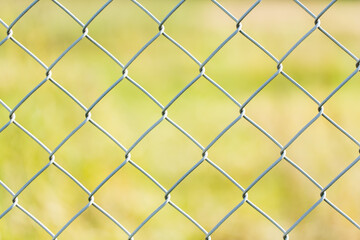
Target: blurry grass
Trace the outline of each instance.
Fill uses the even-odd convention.
[[[321,101],[355,69],[355,61],[317,30],[284,61],[284,70],[316,98]],[[309,121],[317,114],[317,106],[285,78],[279,75],[246,107],[246,114],[284,145]],[[206,73],[242,104],[263,82],[276,72],[276,63],[240,34],[233,38],[206,66]],[[129,75],[165,106],[168,102],[199,73],[197,64],[161,35],[153,44],[149,46],[129,68]],[[336,175],[358,156],[358,147],[324,119],[320,119],[287,149],[287,155],[323,186],[327,185]],[[209,157],[245,188],[274,161],[279,157],[280,149],[249,123],[242,119],[209,150]],[[203,163],[171,193],[171,200],[195,219],[208,231],[242,199],[242,192],[207,163]],[[92,118],[128,149],[161,116],[161,109],[127,80],[123,80],[92,110]],[[288,228],[319,199],[319,190],[286,162],[282,162],[249,191],[249,198],[282,226]],[[203,77],[201,78],[168,109],[168,116],[196,139],[205,146],[238,115],[238,108]],[[201,159],[201,150],[168,122],[161,122],[131,153],[135,162],[168,189],[192,166]],[[115,81],[121,76],[122,69],[89,41],[83,38],[52,70],[53,78],[88,107]],[[84,120],[84,111],[48,81],[16,111],[16,120],[52,150],[77,126]],[[95,201],[113,216],[131,232],[164,201],[162,191],[132,165],[126,165],[95,194]],[[130,1],[114,1],[89,25],[89,34],[124,64],[150,39],[158,33],[157,24]],[[56,161],[91,191],[117,166],[124,160],[124,152],[90,123],[86,123],[55,155]],[[187,1],[166,22],[165,31],[188,50],[200,61],[204,61],[215,48],[235,30],[235,23],[209,1]],[[47,226],[51,231],[56,232],[87,203],[87,195],[63,173],[51,165],[19,196],[19,203]],[[40,1],[14,27],[14,37],[49,66],[67,47],[81,35],[81,27],[50,1]],[[264,1],[243,21],[243,29],[279,59],[303,35],[313,27],[313,19],[293,2],[275,1]],[[10,125],[0,136],[0,179],[15,192],[48,162],[48,154],[28,136],[14,125]],[[45,77],[45,70],[10,40],[0,47],[0,97],[11,109]],[[357,239],[360,235],[358,230],[326,204],[323,203],[290,233],[291,239]],[[252,208],[246,205],[233,214],[213,235],[213,239],[282,239],[282,233]],[[204,239],[204,234],[173,208],[166,206],[137,233],[134,239]],[[322,26],[355,54],[359,55],[359,3],[348,1],[336,3],[322,18]],[[355,106],[359,100],[360,76],[356,76],[325,105],[325,112],[356,138],[360,138],[358,123],[360,112]],[[128,238],[111,221],[91,207],[66,229],[59,239],[124,239]],[[360,222],[359,193],[357,187],[359,166],[355,166],[328,191],[328,197],[356,221]],[[48,235],[19,209],[13,209],[0,222],[0,239],[49,239]],[[60,1],[84,23],[102,6],[103,2],[89,1]],[[8,24],[32,1],[11,1],[0,0],[0,18]],[[160,21],[178,1],[145,1],[141,1]],[[238,18],[251,5],[252,1],[225,1],[219,1]],[[0,186],[0,213],[11,205],[11,196]],[[311,11],[318,14],[329,1],[304,1]],[[0,123],[2,127],[8,120],[8,112],[0,105]],[[0,25],[0,40],[5,37],[6,29]]]

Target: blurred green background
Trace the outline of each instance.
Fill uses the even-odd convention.
[[[284,62],[284,71],[305,88],[320,102],[354,70],[356,62],[317,29]],[[246,114],[276,139],[284,145],[308,122],[316,115],[318,106],[283,76],[278,76],[246,106]],[[287,149],[287,156],[302,168],[324,187],[359,155],[359,147],[322,117],[320,118]],[[249,191],[249,199],[287,230],[320,198],[320,190],[288,163],[283,160]],[[197,64],[166,38],[160,35],[129,67],[129,76],[142,86],[164,106],[199,73]],[[209,158],[245,188],[280,156],[280,149],[250,123],[242,119],[209,150]],[[206,65],[206,74],[242,103],[276,71],[276,63],[239,33]],[[168,109],[168,116],[205,147],[240,114],[238,107],[208,81],[201,78]],[[204,162],[171,193],[171,200],[209,231],[234,207],[242,200],[242,192],[209,164]],[[167,121],[163,121],[131,151],[132,160],[168,189],[190,168],[201,159],[201,150]],[[161,116],[161,109],[129,81],[123,80],[92,110],[92,118],[128,149]],[[83,39],[52,69],[52,77],[88,108],[107,88],[121,76],[122,69],[90,41]],[[211,1],[194,1],[188,0],[165,22],[165,32],[189,51],[202,63],[235,29],[235,23]],[[47,82],[16,111],[16,121],[52,150],[85,119],[83,110],[52,83]],[[89,35],[102,45],[125,65],[146,42],[158,33],[158,25],[131,1],[118,0],[111,3],[89,26]],[[83,33],[81,27],[53,2],[41,0],[13,27],[13,37],[31,51],[48,66]],[[164,201],[164,193],[132,165],[127,164],[95,194],[95,201],[131,232]],[[55,153],[56,161],[91,191],[124,160],[124,152],[94,126],[88,122]],[[243,21],[243,30],[279,59],[307,32],[314,26],[314,20],[294,2],[266,0],[261,2]],[[51,166],[19,195],[19,203],[55,233],[81,209],[88,203],[86,194],[55,166]],[[0,179],[15,193],[48,162],[48,153],[12,123],[0,135]],[[0,48],[0,99],[12,109],[32,89],[45,78],[45,70],[33,59],[9,39]],[[360,239],[360,231],[327,204],[323,202],[290,233],[290,239]],[[282,239],[282,233],[258,212],[246,204],[240,208],[212,235],[212,239]],[[360,32],[359,1],[338,1],[321,17],[321,26],[358,57],[360,53]],[[204,234],[175,209],[168,205],[157,214],[135,235],[135,239],[205,239]],[[357,139],[360,139],[359,76],[355,76],[324,105],[325,113]],[[64,231],[58,239],[127,239],[127,235],[92,205]],[[358,163],[327,191],[327,197],[354,220],[360,222],[359,187],[360,171]],[[49,235],[19,209],[15,208],[0,220],[0,239],[50,239]],[[85,24],[106,1],[77,1],[63,0],[59,1]],[[0,17],[8,26],[32,1],[0,0]],[[161,21],[179,1],[138,1]],[[253,1],[220,0],[220,3],[238,18],[252,5]],[[0,186],[0,214],[12,204],[12,196]],[[304,4],[316,15],[331,2],[303,0]],[[8,111],[0,105],[0,127],[9,122]],[[0,40],[6,37],[6,28],[0,25]]]

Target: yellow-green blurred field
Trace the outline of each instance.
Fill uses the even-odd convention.
[[[356,62],[317,29],[283,63],[284,71],[321,102],[356,69]],[[304,126],[318,114],[318,106],[285,77],[279,75],[246,106],[246,114],[284,146]],[[287,156],[324,187],[359,155],[359,147],[321,116],[287,150]],[[208,151],[209,158],[246,189],[271,163],[280,157],[280,149],[248,121],[241,119]],[[283,160],[249,191],[249,199],[287,230],[320,198],[320,190],[286,161]],[[199,74],[199,66],[164,36],[160,36],[128,68],[129,76],[151,94],[164,106],[193,79]],[[271,76],[277,71],[276,63],[242,35],[238,34],[206,64],[206,74],[242,103]],[[198,141],[202,146],[206,146],[239,115],[239,108],[205,78],[202,77],[168,108],[168,116]],[[242,200],[242,191],[205,161],[171,193],[171,200],[209,231],[233,208]],[[165,119],[131,151],[131,159],[168,189],[202,157],[202,150]],[[67,135],[85,120],[85,112],[49,80],[16,110],[16,120],[51,150],[55,149]],[[122,69],[85,37],[52,68],[52,78],[88,107],[122,75]],[[127,80],[122,80],[91,112],[91,117],[128,149],[151,125],[161,118],[162,109]],[[202,63],[235,29],[236,23],[210,1],[188,0],[165,22],[165,31]],[[103,133],[88,122],[55,153],[56,162],[82,183],[89,191],[93,191],[100,182],[125,160],[125,153]],[[131,164],[127,164],[95,194],[95,202],[108,212],[130,232],[134,231],[140,223],[164,202],[164,193]],[[142,46],[158,33],[158,25],[131,1],[115,0],[89,25],[89,35],[114,55],[121,63],[126,64]],[[19,204],[55,233],[88,203],[88,195],[60,170],[52,165],[30,184],[19,196]],[[82,34],[82,28],[52,1],[40,0],[13,28],[13,37],[27,48],[48,66]],[[314,26],[314,19],[292,1],[264,0],[242,21],[243,30],[279,59],[307,32]],[[15,193],[49,161],[49,154],[32,139],[12,123],[0,133],[0,179]],[[44,79],[46,70],[12,41],[8,40],[0,48],[0,99],[12,109],[39,83]],[[295,240],[311,240],[360,239],[360,230],[323,201],[288,235]],[[283,233],[253,208],[246,204],[236,211],[212,236],[213,240],[236,239],[243,240],[254,239],[269,240],[282,239]],[[360,56],[360,3],[356,1],[338,1],[321,18],[321,26],[356,56]],[[205,239],[205,234],[168,204],[135,235],[134,239],[159,239],[188,240]],[[360,78],[358,73],[324,105],[324,112],[356,139],[360,139],[359,119]],[[60,235],[58,239],[128,239],[127,235],[94,207],[92,205]],[[358,163],[327,191],[327,198],[355,221],[360,224],[360,167]],[[35,239],[52,239],[47,233],[17,207],[0,219],[0,240]],[[85,24],[106,1],[78,1],[59,1]],[[32,2],[0,0],[0,19],[8,25]],[[139,0],[160,22],[178,2],[177,0]],[[252,5],[253,1],[219,0],[237,19]],[[12,205],[12,196],[0,185],[0,214]],[[303,0],[304,4],[315,14],[319,14],[330,2]],[[9,121],[9,112],[0,104],[0,128]],[[6,37],[6,28],[0,25],[0,41]]]

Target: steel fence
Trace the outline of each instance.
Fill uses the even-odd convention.
[[[360,69],[360,60],[352,51],[347,48],[323,27],[321,20],[337,1],[333,0],[322,7],[318,14],[314,14],[311,8],[307,7],[302,1],[293,0],[291,7],[302,11],[313,20],[313,25],[306,25],[306,33],[296,40],[287,52],[278,58],[273,54],[271,49],[263,46],[261,40],[244,30],[247,18],[260,6],[267,3],[261,0],[249,2],[249,8],[240,10],[242,15],[238,16],[225,8],[226,4],[221,1],[212,0],[207,3],[215,7],[218,14],[225,14],[227,20],[232,21],[233,31],[227,35],[203,61],[198,60],[193,53],[185,48],[184,44],[165,29],[167,24],[183,6],[185,0],[175,3],[171,10],[167,12],[165,17],[160,18],[148,8],[141,1],[130,0],[131,6],[141,10],[138,14],[154,23],[157,29],[155,34],[139,49],[134,49],[135,53],[128,62],[123,63],[111,52],[92,37],[92,23],[102,14],[104,10],[112,7],[112,0],[106,1],[85,23],[60,1],[52,0],[51,4],[66,15],[72,21],[80,26],[82,30],[71,34],[77,34],[77,39],[70,44],[51,64],[47,65],[29,48],[18,39],[15,27],[42,1],[36,0],[29,5],[11,22],[0,20],[2,27],[6,32],[0,42],[0,52],[9,43],[15,44],[35,62],[42,67],[45,77],[25,95],[13,107],[8,103],[6,97],[1,96],[0,104],[8,113],[9,118],[0,128],[1,135],[5,136],[11,127],[15,127],[28,136],[48,154],[48,160],[26,182],[22,182],[19,189],[10,187],[11,183],[5,177],[0,175],[0,186],[8,192],[1,195],[4,200],[11,196],[9,201],[2,201],[2,206],[5,210],[0,209],[0,224],[6,223],[8,216],[18,209],[36,224],[35,228],[39,228],[46,232],[49,239],[62,239],[64,231],[74,224],[83,215],[91,209],[95,209],[118,227],[118,230],[126,234],[128,239],[136,239],[146,226],[168,206],[180,213],[183,219],[199,230],[205,239],[218,239],[213,235],[230,221],[231,217],[246,206],[254,210],[264,220],[272,225],[285,239],[289,239],[295,229],[312,213],[322,205],[327,205],[358,232],[360,228],[359,222],[350,217],[351,213],[337,206],[326,193],[341,179],[357,166],[360,156],[358,156],[350,163],[338,170],[338,174],[322,185],[318,182],[317,178],[301,167],[301,159],[292,159],[287,152],[302,135],[323,118],[334,127],[340,133],[352,142],[354,151],[358,151],[360,144],[350,131],[344,129],[341,122],[333,120],[326,110],[327,103],[356,77]],[[286,60],[293,54],[295,50],[300,48],[308,38],[315,34],[320,34],[329,42],[343,53],[351,58],[353,63],[351,72],[344,79],[338,79],[337,86],[327,93],[325,97],[319,100],[309,90],[287,71]],[[268,131],[263,125],[253,118],[251,114],[247,114],[245,110],[273,81],[283,76],[287,83],[296,88],[297,93],[312,103],[316,112],[309,120],[301,119],[307,122],[287,141],[280,141]],[[240,38],[253,46],[273,63],[272,75],[265,79],[257,79],[262,82],[249,96],[245,101],[241,102],[238,97],[233,96],[227,88],[223,86],[222,82],[214,79],[206,68],[228,43]],[[187,56],[188,61],[196,64],[198,69],[192,79],[186,79],[186,85],[166,102],[158,100],[158,96],[153,96],[143,84],[131,77],[133,64],[143,64],[139,59],[149,47],[158,43],[160,39],[175,47]],[[196,83],[205,79],[214,87],[217,93],[221,94],[231,101],[238,114],[231,121],[206,144],[192,135],[185,125],[170,117],[172,109],[185,93],[189,92],[195,87]],[[50,84],[60,90],[72,104],[80,107],[84,116],[81,123],[77,125],[74,129],[53,148],[47,146],[36,133],[23,126],[20,122],[31,121],[24,117],[19,121],[16,115],[33,96],[43,88],[46,84]],[[91,104],[84,104],[73,91],[66,88],[61,79],[57,80],[54,76],[55,68],[63,61],[67,61],[66,57],[80,43],[87,41],[103,53],[117,65],[121,72]],[[100,103],[104,102],[108,95],[120,87],[121,82],[126,82],[146,97],[146,101],[154,103],[158,109],[159,118],[134,141],[129,144],[122,144],[120,139],[112,135],[112,130],[106,130],[102,123],[95,121],[94,111]],[[262,182],[279,164],[284,162],[291,166],[291,170],[301,174],[300,181],[309,181],[317,193],[316,201],[312,203],[310,208],[305,209],[297,219],[288,226],[274,216],[252,200],[252,190]],[[123,153],[113,162],[117,164],[93,189],[88,186],[71,173],[62,163],[62,159],[55,159],[59,151],[82,129],[89,124],[99,130],[103,136],[115,143]],[[199,149],[198,160],[193,162],[190,168],[186,169],[169,187],[163,187],[168,183],[159,179],[138,162],[136,156],[132,157],[131,153],[141,145],[149,135],[161,126],[167,121],[175,131],[186,137],[187,141]],[[98,202],[96,196],[108,183],[115,176],[126,166],[133,166],[137,172],[152,182],[161,193],[164,200],[146,216],[135,228],[128,227],[126,223],[114,216],[116,210],[110,208],[106,211],[106,206]],[[277,149],[278,156],[269,163],[261,171],[248,185],[236,180],[235,174],[245,174],[220,167],[222,160],[212,161],[211,151],[217,148],[216,144],[229,132],[242,122],[246,122]],[[47,226],[46,222],[39,220],[45,218],[21,203],[22,196],[37,179],[48,172],[51,166],[57,167],[57,174],[63,174],[77,185],[77,190],[81,189],[86,194],[87,203],[70,219],[58,229]],[[181,186],[184,181],[195,175],[198,168],[205,165],[209,166],[235,187],[240,194],[233,197],[237,203],[227,210],[225,214],[216,216],[216,224],[204,227],[201,219],[186,210],[171,194]],[[0,163],[5,170],[5,163],[10,164],[18,159],[2,157]],[[2,76],[1,81],[2,92],[7,91],[5,82],[13,80]],[[5,149],[3,144],[0,151],[22,151],[17,149]],[[4,235],[0,232],[0,239],[10,239],[3,230]],[[113,108],[111,112],[107,112],[107,119],[118,110]],[[317,161],[315,153],[309,153],[313,162]],[[189,236],[181,231],[177,231],[177,236]],[[249,215],[236,216],[247,221]],[[258,71],[262,71],[262,63],[258,62]],[[43,200],[48,201],[48,193],[44,193]],[[242,234],[247,235],[247,229],[241,229]],[[48,215],[56,215],[58,211],[54,210]],[[270,236],[270,239],[279,239],[280,236]],[[249,81],[237,76],[238,81]],[[221,66],[212,66],[217,72]],[[107,32],[107,37],[111,39],[111,32]],[[155,164],[151,158],[147,164]],[[331,146],[327,146],[327,151],[332,151]],[[101,159],[96,168],[101,168]],[[169,169],[164,169],[168,174],[172,174]],[[197,122],[198,118],[194,117],[191,121]],[[214,195],[222,193],[214,190]],[[43,163],[44,158],[36,160]],[[128,21],[137,21],[135,17]],[[310,59],[312,53],[306,53]],[[251,56],[242,56],[246,60]],[[134,109],[140,112],[146,109]],[[339,0],[339,5],[346,3]],[[164,62],[170,59],[159,59]],[[238,59],[230,59],[236,63]],[[262,146],[258,146],[258,154]],[[290,26],[295,29],[300,26]],[[240,144],[246,145],[246,140]],[[194,36],[187,36],[190,40]],[[171,155],[167,161],[171,162]],[[234,163],[240,159],[233,159]],[[264,231],[260,227],[257,231]],[[290,105],[286,108],[295,108]],[[13,171],[12,175],[19,174]],[[191,113],[187,118],[192,118]],[[280,26],[274,26],[274,30]],[[302,69],[305,73],[308,69]],[[355,101],[353,108],[357,106]],[[87,162],[82,163],[86,167]],[[129,211],[132,211],[129,203]],[[154,80],[148,79],[149,83]],[[207,209],[209,213],[213,210]],[[5,55],[1,54],[0,59]],[[209,24],[213,24],[209,19]],[[47,33],[43,33],[45,38]]]

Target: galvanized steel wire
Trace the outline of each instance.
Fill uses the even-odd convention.
[[[313,177],[294,162],[287,154],[286,150],[312,125],[321,117],[326,120],[359,147],[359,141],[326,114],[326,103],[360,71],[360,59],[321,26],[321,17],[338,1],[332,0],[320,13],[316,15],[300,1],[294,0],[294,6],[300,8],[314,19],[314,25],[309,27],[307,33],[300,38],[283,56],[277,58],[259,42],[249,34],[243,30],[243,21],[258,5],[263,4],[261,0],[254,1],[250,8],[244,11],[240,18],[236,17],[222,5],[221,1],[211,0],[218,10],[224,12],[233,22],[234,30],[204,61],[200,61],[189,51],[166,32],[166,24],[173,14],[181,8],[185,0],[179,1],[163,19],[159,19],[138,1],[132,0],[130,1],[139,8],[157,24],[158,28],[157,33],[143,45],[129,61],[125,63],[120,62],[113,54],[91,37],[91,24],[105,8],[111,8],[112,0],[108,1],[100,7],[86,23],[82,22],[68,9],[60,1],[52,0],[53,4],[63,11],[75,22],[81,26],[82,31],[78,33],[78,38],[48,66],[30,50],[15,38],[13,28],[40,0],[35,0],[13,21],[7,23],[0,19],[1,25],[6,28],[6,37],[0,41],[0,46],[9,41],[14,43],[30,56],[43,68],[45,77],[11,109],[4,100],[0,100],[0,104],[9,112],[9,121],[0,128],[0,133],[5,132],[10,125],[14,125],[29,136],[35,142],[48,153],[48,162],[30,179],[19,189],[12,189],[8,187],[6,181],[2,181],[0,175],[0,184],[12,197],[12,202],[8,202],[8,208],[0,214],[0,219],[11,212],[14,208],[18,208],[32,220],[49,235],[49,239],[57,239],[70,224],[92,206],[108,218],[131,239],[136,239],[137,234],[143,227],[147,223],[167,205],[171,206],[196,227],[202,231],[205,239],[211,239],[212,234],[235,212],[244,205],[249,205],[275,226],[282,234],[284,239],[289,239],[294,228],[315,209],[322,203],[326,203],[356,228],[360,229],[359,223],[354,220],[344,211],[338,207],[327,197],[326,192],[360,160],[360,155],[355,159],[324,187],[318,183]],[[319,32],[328,38],[340,49],[351,57],[354,61],[353,71],[329,94],[323,99],[317,99],[286,72],[286,67],[282,64],[292,53],[307,38],[315,32]],[[270,82],[280,75],[284,77],[308,98],[317,105],[317,114],[307,123],[287,143],[282,144],[246,114],[246,107]],[[311,182],[319,191],[318,201],[306,211],[292,226],[285,228],[272,217],[251,201],[251,189],[280,162],[287,162]],[[221,137],[240,121],[247,121],[277,146],[279,155],[249,186],[243,186],[211,160],[211,154],[207,153]],[[245,101],[241,103],[208,75],[205,67],[223,47],[235,37],[241,37],[246,39],[269,57],[275,64],[273,74],[269,79],[265,79],[262,85]],[[174,203],[171,198],[172,191],[197,168],[206,162],[225,177],[242,192],[242,198],[238,200],[238,204],[224,216],[220,216],[217,224],[211,229],[206,229],[188,213]],[[208,145],[204,146],[173,120],[169,117],[168,113],[175,102],[202,77],[206,79],[232,102],[238,109],[239,115],[223,129]],[[161,37],[165,37],[167,41],[182,51],[188,56],[188,60],[198,65],[198,75],[193,79],[189,80],[188,84],[168,102],[162,103],[153,96],[132,78],[129,68],[150,45],[157,41]],[[56,161],[56,152],[86,123],[90,123],[112,141],[124,152],[123,160],[95,189],[89,189],[80,182]],[[198,160],[171,188],[166,188],[154,177],[136,163],[136,159],[132,159],[131,153],[144,138],[164,121],[168,122],[202,152]],[[164,202],[135,229],[129,229],[99,205],[96,201],[96,194],[124,165],[132,165],[142,174],[152,181],[163,192]],[[130,146],[126,147],[121,143],[92,118],[92,111],[121,81],[127,81],[146,95],[148,99],[156,104],[161,117]],[[71,101],[83,109],[84,117],[83,121],[53,149],[49,148],[31,132],[17,122],[16,115],[17,110],[37,91],[47,82],[49,82],[66,94]],[[122,69],[122,73],[90,106],[86,106],[81,102],[69,91],[53,78],[52,71],[68,52],[81,41],[88,41],[103,52]],[[77,185],[88,197],[88,203],[61,228],[57,232],[53,232],[32,213],[22,206],[19,201],[24,190],[51,165],[55,166]]]

